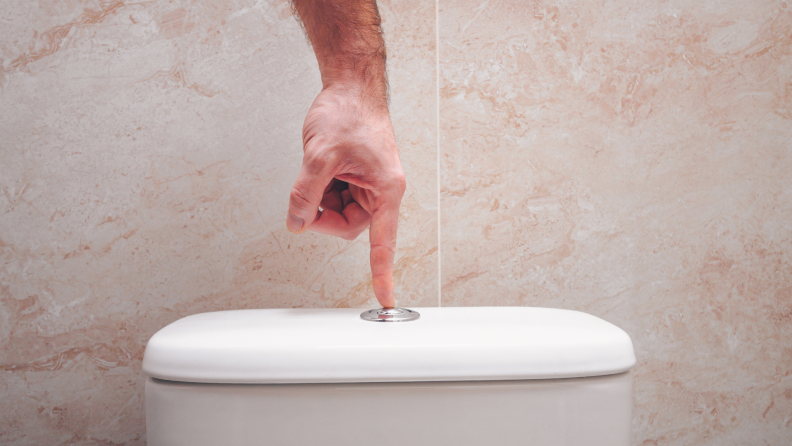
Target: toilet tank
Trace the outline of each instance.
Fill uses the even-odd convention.
[[[359,309],[284,309],[228,311],[193,315],[166,326],[150,339],[144,357],[147,439],[149,445],[313,445],[447,445],[628,446],[630,439],[632,368],[636,362],[632,342],[624,330],[593,316],[576,311],[523,307],[466,307],[458,308],[419,308],[420,318],[411,322],[379,323],[361,319]]]

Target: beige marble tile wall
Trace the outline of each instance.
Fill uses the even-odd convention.
[[[621,325],[633,336],[640,362],[636,370],[635,444],[643,445],[789,444],[792,439],[792,199],[789,179],[792,175],[792,5],[781,1],[659,2],[614,0],[601,2],[440,1],[442,281],[443,305],[531,305],[581,309]],[[301,161],[299,134],[303,116],[319,87],[314,59],[285,1],[171,2],[7,1],[0,8],[0,351],[0,444],[142,444],[144,440],[140,364],[145,340],[160,327],[186,314],[227,308],[374,306],[368,284],[365,234],[353,244],[316,235],[294,236],[283,225],[288,193]],[[399,302],[413,306],[437,303],[437,227],[434,1],[380,1],[388,42],[394,123],[409,184],[402,212],[397,277]]]
[[[3,1],[0,5],[0,351],[0,445],[145,444],[141,363],[145,342],[159,328],[183,315],[232,308],[376,306],[369,282],[367,233],[353,243],[314,234],[295,236],[285,229],[288,195],[301,163],[301,130],[303,117],[320,86],[315,59],[285,0],[209,2],[193,1]],[[422,0],[380,1],[388,43],[394,125],[408,182],[401,219],[396,279],[399,303],[412,306],[437,304],[437,200],[435,3]]]
[[[792,436],[792,3],[778,0],[712,1],[440,0],[441,233],[442,305],[524,305],[568,308],[589,312],[624,327],[633,338],[639,360],[635,373],[634,445],[790,445]]]

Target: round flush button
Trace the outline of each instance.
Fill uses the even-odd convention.
[[[363,312],[360,316],[362,320],[378,322],[405,322],[419,319],[420,315],[417,311],[401,308],[389,308],[391,309],[382,308],[380,309],[374,309]]]

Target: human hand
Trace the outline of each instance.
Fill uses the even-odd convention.
[[[370,260],[374,293],[381,305],[387,308],[395,306],[393,291],[393,267],[396,245],[399,207],[406,185],[387,107],[381,100],[374,100],[364,87],[347,82],[325,88],[314,101],[305,119],[303,131],[304,154],[302,167],[291,193],[287,222],[288,229],[296,234],[308,230],[353,240],[370,225]]]

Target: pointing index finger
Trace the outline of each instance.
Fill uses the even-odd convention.
[[[382,202],[378,203],[373,213],[370,228],[370,243],[371,247],[370,258],[374,293],[381,305],[385,308],[395,307],[393,269],[396,246],[398,223],[399,209],[403,188],[398,195],[394,193],[388,194],[381,197]]]

